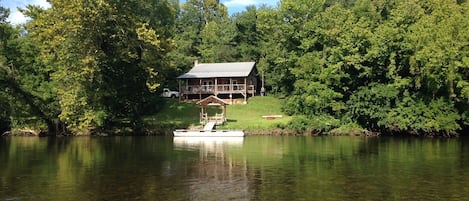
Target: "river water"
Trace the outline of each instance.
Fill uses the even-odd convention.
[[[469,139],[433,139],[366,137],[260,137],[204,139],[196,138],[146,137],[88,137],[56,138],[15,137],[11,138],[0,138],[0,200],[204,200],[465,200],[469,199]]]

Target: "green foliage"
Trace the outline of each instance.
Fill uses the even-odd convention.
[[[209,63],[223,62],[234,61],[235,50],[234,46],[233,41],[236,35],[236,31],[233,23],[229,21],[225,20],[218,21],[208,22],[205,26],[201,33],[201,43],[198,49],[202,58],[202,62]]]
[[[287,128],[289,128],[298,132],[303,132],[310,131],[314,133],[326,133],[340,126],[340,120],[337,119],[332,116],[328,115],[318,115],[310,117],[302,115],[297,115],[299,116],[294,116],[293,118],[288,124]]]
[[[370,131],[368,131],[360,126],[359,124],[355,123],[352,122],[352,123],[343,124],[337,128],[331,130],[329,133],[333,135],[340,135],[338,136],[347,135],[361,135],[366,134]]]
[[[258,47],[260,42],[260,34],[257,27],[257,9],[253,6],[248,6],[245,11],[238,14],[234,16],[237,30],[236,31],[236,36],[235,40],[236,44],[236,50],[240,61],[258,61],[260,57],[260,53],[261,49]]]
[[[249,7],[243,12],[228,17],[226,6],[215,0],[188,0],[181,4],[177,1],[119,0],[73,1],[51,1],[51,8],[46,10],[31,5],[21,11],[33,19],[23,28],[15,28],[6,21],[9,11],[0,7],[0,118],[4,125],[11,121],[16,126],[38,125],[51,129],[64,122],[75,133],[88,133],[119,121],[129,122],[131,129],[138,130],[144,126],[142,116],[161,109],[160,101],[156,93],[162,85],[175,88],[177,84],[175,77],[189,70],[195,60],[206,62],[256,61],[260,76],[264,79],[267,92],[286,98],[281,108],[289,115],[299,115],[287,127],[300,131],[332,132],[341,133],[351,130],[361,132],[362,128],[378,132],[453,135],[469,125],[469,18],[469,2],[448,0],[423,1],[413,0],[321,0],[317,1],[299,0],[283,0],[277,8],[261,7]],[[285,127],[282,122],[277,122],[278,127]],[[254,111],[262,111],[247,105]]]
[[[285,95],[291,93],[293,89],[292,83],[294,82],[294,78],[290,68],[294,62],[294,54],[290,53],[287,47],[296,46],[296,45],[290,43],[291,35],[291,27],[290,27],[282,22],[283,17],[281,13],[274,9],[270,8],[262,8],[257,11],[257,29],[261,38],[259,43],[260,49],[260,58],[257,65],[265,78],[265,82],[270,93],[279,94],[283,94]]]
[[[310,119],[305,116],[301,115],[300,116],[296,116],[289,122],[287,127],[294,130],[298,132],[304,132],[308,129],[310,128]]]
[[[0,93],[0,134],[4,134],[2,133],[10,129],[11,125],[10,115],[11,117],[11,111],[10,106],[8,101],[7,96],[2,90]]]
[[[397,103],[396,107],[389,111],[384,118],[381,119],[378,123],[379,125],[384,127],[392,132],[404,132],[414,134],[424,133],[448,135],[454,135],[460,128],[458,122],[460,116],[454,107],[453,103],[445,99],[441,98],[427,102],[414,96],[406,96]]]
[[[145,102],[152,96],[151,92],[156,90],[158,86],[158,71],[164,71],[168,63],[165,55],[172,47],[171,41],[167,39],[169,35],[168,27],[173,23],[171,19],[173,15],[169,3],[138,0],[122,2],[109,0],[92,1],[76,1],[72,2],[58,1],[51,2],[51,8],[42,12],[34,14],[31,8],[27,14],[35,18],[28,26],[33,37],[42,43],[42,58],[51,69],[52,73],[51,79],[55,83],[61,110],[59,118],[66,123],[73,132],[86,134],[94,128],[102,128],[106,122],[123,117],[129,118],[136,129],[140,127],[142,109]]]
[[[20,27],[14,27],[9,24],[0,24],[0,30],[1,34],[0,41],[0,84],[2,91],[0,94],[0,98],[3,106],[0,118],[7,127],[18,128],[22,128],[27,127],[50,132],[55,132],[59,110],[55,92],[49,76],[50,71],[46,68],[41,60],[37,59],[40,51],[38,43],[28,36],[22,36],[24,30]]]
[[[379,128],[378,121],[382,120],[389,113],[391,109],[395,107],[396,99],[398,98],[399,92],[396,88],[390,85],[386,85],[374,83],[369,86],[359,88],[350,98],[347,102],[347,108],[348,116],[355,120],[359,123],[367,128],[374,130]]]
[[[432,1],[370,1],[366,0],[349,2],[335,1],[322,2],[314,1],[318,4],[299,8],[297,4],[308,4],[300,0],[282,1],[277,15],[283,16],[283,23],[271,23],[283,35],[276,40],[279,45],[277,52],[284,52],[280,56],[270,51],[275,58],[284,58],[284,63],[269,63],[276,66],[265,65],[266,72],[282,68],[295,76],[289,83],[294,87],[283,108],[288,114],[305,115],[294,123],[300,130],[304,130],[314,120],[306,118],[318,115],[329,115],[338,119],[346,119],[370,130],[405,133],[452,135],[461,129],[461,124],[466,125],[468,104],[467,93],[469,75],[467,69],[469,49],[467,23],[469,4],[446,0]],[[286,77],[284,73],[275,72],[276,76]],[[271,79],[281,85],[286,85],[279,80]],[[274,10],[269,16],[277,16]],[[260,28],[273,28],[265,25]],[[344,120],[343,126],[347,125]]]
[[[332,113],[340,111],[344,108],[344,104],[340,102],[341,94],[336,92],[325,85],[318,82],[307,82],[303,80],[300,80],[295,83],[295,87],[297,90],[293,96],[287,98],[286,103],[284,109],[288,114],[305,114],[311,116],[319,114],[328,113]]]

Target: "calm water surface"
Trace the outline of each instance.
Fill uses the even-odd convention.
[[[465,200],[469,199],[469,141],[465,139],[419,139],[340,137],[254,137],[223,139],[175,139],[168,137],[108,137],[104,138],[84,137],[72,138],[0,138],[0,200]]]

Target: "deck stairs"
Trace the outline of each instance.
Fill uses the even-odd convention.
[[[209,122],[206,124],[205,125],[203,130],[205,131],[209,131],[213,130],[216,124],[216,122]]]

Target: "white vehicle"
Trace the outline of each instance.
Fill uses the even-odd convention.
[[[171,98],[175,98],[179,97],[179,92],[177,91],[172,91],[168,88],[163,88],[163,93],[161,95],[162,97]]]

